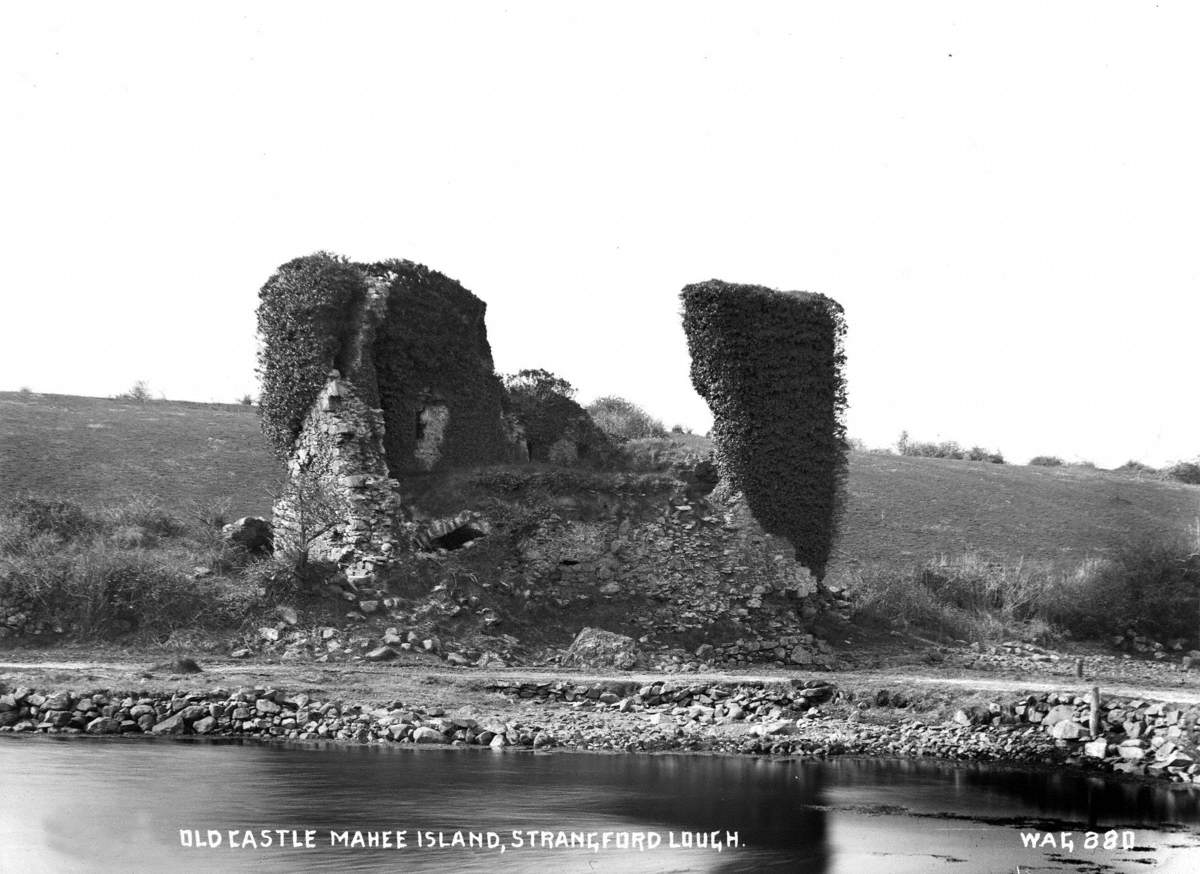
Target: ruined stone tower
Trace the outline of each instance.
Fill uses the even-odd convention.
[[[259,363],[264,385],[263,424],[287,462],[288,480],[274,508],[277,547],[305,550],[312,558],[335,560],[351,579],[367,577],[413,539],[414,531],[404,523],[399,477],[512,459],[516,450],[501,411],[502,386],[495,375],[484,323],[485,304],[455,281],[424,266],[401,260],[359,265],[323,253],[285,263],[260,292],[259,327],[264,341]]]

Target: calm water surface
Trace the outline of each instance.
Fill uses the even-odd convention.
[[[0,740],[0,872],[143,871],[713,871],[892,872],[1055,871],[1200,871],[1200,792],[1187,788],[1126,784],[1082,776],[920,762],[841,759],[809,762],[726,757],[506,753],[378,747],[9,737]],[[1086,831],[1132,830],[1133,849],[1084,848]],[[403,830],[404,848],[354,847],[355,839],[399,841]],[[472,831],[485,846],[428,846],[429,838],[452,844]],[[1044,833],[1071,833],[1075,850],[1048,845]],[[264,845],[263,830],[286,829],[285,847]],[[577,844],[592,832],[598,845],[607,831],[611,845],[594,851]],[[1039,849],[1024,847],[1021,833],[1039,832]],[[695,846],[716,831],[723,849]],[[307,829],[313,832],[313,848],[303,846]]]

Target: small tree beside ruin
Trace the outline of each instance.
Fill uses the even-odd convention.
[[[804,292],[780,292],[759,286],[712,281],[687,286],[682,290],[683,324],[691,357],[691,376],[694,387],[714,412],[713,439],[722,476],[734,490],[742,491],[752,515],[767,532],[787,538],[795,549],[797,559],[819,579],[823,578],[833,545],[841,509],[848,451],[843,416],[846,405],[843,340],[845,327],[841,305],[823,295]]]
[[[351,507],[344,494],[327,486],[319,477],[307,470],[289,476],[276,503],[276,526],[275,553],[302,579],[307,575],[314,546],[329,538],[339,526],[344,526],[351,512]]]

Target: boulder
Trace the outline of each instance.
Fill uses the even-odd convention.
[[[157,735],[166,735],[183,734],[187,732],[187,727],[181,714],[177,713],[153,725],[150,729],[149,733]]]
[[[234,522],[226,525],[222,529],[222,538],[232,544],[239,546],[250,553],[269,553],[273,547],[272,525],[261,517],[242,517]]]
[[[121,729],[121,720],[110,717],[98,717],[87,724],[86,731],[91,734],[112,734],[119,733]]]
[[[1120,744],[1118,751],[1122,759],[1135,762],[1143,760],[1146,756],[1146,751],[1140,742],[1134,741],[1125,741]]]
[[[813,664],[815,660],[812,651],[803,646],[796,646],[790,652],[788,658],[790,663],[800,665],[809,665]]]
[[[449,741],[445,734],[433,728],[423,726],[414,730],[412,734],[413,742],[419,744],[447,744]]]
[[[1042,726],[1051,727],[1060,722],[1073,720],[1075,709],[1073,705],[1063,704],[1052,707],[1042,720]]]
[[[1077,740],[1084,736],[1086,732],[1085,728],[1072,720],[1063,720],[1054,724],[1051,730],[1051,734],[1055,739],[1066,740]]]
[[[635,642],[631,637],[591,627],[586,627],[581,630],[564,655],[561,663],[565,667],[573,667],[591,669],[614,668],[618,670],[631,670],[637,663],[638,655]]]

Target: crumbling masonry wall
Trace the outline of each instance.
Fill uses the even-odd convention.
[[[496,376],[485,324],[486,304],[457,282],[422,265],[404,261],[389,261],[363,268],[372,276],[381,298],[371,351],[384,423],[384,446],[389,469],[397,476],[514,460],[516,451],[502,421],[502,385]]]
[[[484,322],[485,304],[457,282],[422,265],[396,260],[363,266],[324,252],[284,263],[261,289],[258,322],[263,345],[259,360],[263,383],[263,430],[286,459],[290,475],[274,511],[278,548],[302,550],[312,558],[337,560],[351,579],[370,576],[374,567],[387,564],[406,535],[397,477],[519,458],[518,439],[501,413],[502,386],[495,374]]]
[[[288,480],[283,494],[273,508],[276,549],[293,549],[338,562],[351,581],[371,577],[405,541],[399,482],[390,477],[383,451],[383,424],[380,412],[366,404],[355,387],[333,370],[303,423],[288,463]]]

